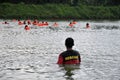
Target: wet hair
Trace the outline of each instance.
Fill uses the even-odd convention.
[[[86,25],[89,25],[89,23],[86,23]]]
[[[74,47],[74,40],[70,37],[68,37],[65,41],[65,46],[68,48],[72,48],[73,45]]]

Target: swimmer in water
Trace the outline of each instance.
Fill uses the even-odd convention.
[[[86,23],[86,28],[90,28],[90,27],[89,23]]]
[[[53,25],[54,27],[58,27],[58,23],[56,21]]]
[[[30,27],[27,25],[26,24],[24,29],[26,30],[30,30]]]
[[[69,24],[69,27],[74,27],[74,25],[71,21]]]

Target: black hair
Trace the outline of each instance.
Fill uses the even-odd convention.
[[[74,40],[70,37],[68,37],[65,41],[65,46],[68,48],[72,48],[73,45],[74,47]]]

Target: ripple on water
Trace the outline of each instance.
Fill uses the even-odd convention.
[[[59,28],[47,27],[41,28],[43,27],[35,27],[31,25],[30,24],[31,30],[29,31],[25,31],[23,26],[17,26],[17,23],[12,23],[8,26],[9,25],[3,25],[5,26],[0,25],[0,76],[0,80],[119,80],[120,78],[120,66],[117,64],[120,64],[120,58],[119,54],[120,52],[119,48],[120,46],[120,42],[119,37],[120,39],[120,33],[119,29],[120,29],[119,23],[108,23],[90,22],[91,24],[91,29],[86,29],[85,26],[85,22],[80,21],[74,28],[68,28],[65,26],[69,23],[67,22],[59,22],[61,26]],[[63,68],[60,67],[56,64],[57,60],[59,54],[65,50],[64,41],[67,37],[73,37],[75,41],[75,45],[73,48],[79,51],[81,55],[82,60],[81,64],[80,69],[76,69],[68,72]]]

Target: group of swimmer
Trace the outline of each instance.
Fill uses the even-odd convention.
[[[24,25],[24,29],[26,30],[30,30],[30,25],[34,25],[40,27],[48,27],[49,25],[50,24],[46,21],[45,23],[44,21],[40,22],[36,19],[32,21],[30,20],[25,20],[23,21],[14,19],[11,21],[19,23],[17,24],[19,25]],[[72,21],[68,24],[68,27],[72,27],[70,28],[74,27],[76,27],[74,26],[78,23],[74,20]],[[50,26],[55,27],[59,27],[59,24],[56,22],[55,22]],[[90,27],[89,23],[86,23],[86,29],[90,28]],[[1,24],[8,24],[10,23],[6,21]]]
[[[74,43],[74,39],[70,37],[68,37],[67,39],[66,37],[65,43],[66,51],[61,52],[58,57],[57,64],[60,66],[65,67],[65,65],[71,66],[69,65],[75,65],[79,66],[81,63],[81,57],[79,52],[75,50],[73,50]],[[45,27],[43,26],[47,26],[50,24],[47,22],[41,22],[41,24],[38,20],[34,20],[33,22],[29,20],[25,21],[21,22],[23,21],[18,20],[18,25],[25,25],[24,29],[26,30],[30,30],[29,24],[30,26],[31,24],[34,25],[40,26]],[[69,23],[69,27],[72,27],[76,24],[78,23],[75,21],[73,21]],[[53,22],[55,23],[51,26],[57,27],[60,25],[56,22]],[[90,28],[90,27],[89,23],[86,23],[86,28]],[[1,24],[9,24],[9,23],[5,21],[5,22]]]

